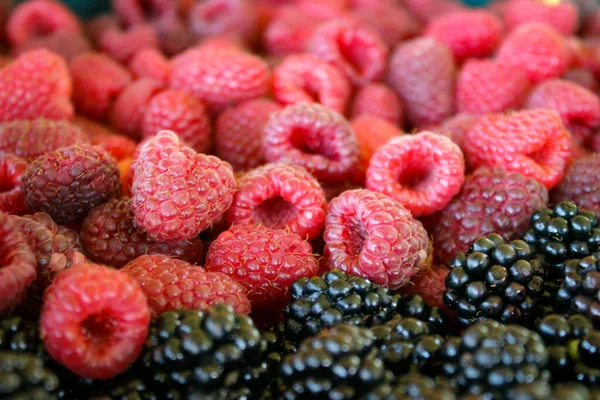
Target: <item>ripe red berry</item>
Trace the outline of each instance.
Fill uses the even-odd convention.
[[[433,133],[434,132],[448,137],[460,147],[464,154],[465,137],[467,133],[478,119],[478,116],[464,113],[459,113],[447,119],[436,127],[432,128]]]
[[[352,8],[354,13],[365,23],[378,32],[381,38],[388,47],[392,48],[401,41],[418,35],[421,30],[421,24],[407,11],[395,2],[376,1],[369,4],[359,4]]]
[[[270,21],[265,30],[263,37],[264,45],[269,54],[276,56],[283,56],[302,53],[307,51],[309,42],[318,26],[325,20],[323,17],[317,17],[312,15],[300,8],[292,5],[293,6],[284,6],[277,10],[274,16]]]
[[[113,9],[117,15],[125,24],[130,25],[143,22],[150,19],[154,19],[160,16],[177,15],[180,1],[164,0],[113,0],[112,2]]]
[[[403,294],[412,294],[420,296],[429,306],[438,307],[447,311],[449,311],[443,301],[443,295],[445,288],[446,290],[445,279],[450,271],[451,270],[445,267],[432,265],[421,274],[412,278],[410,283],[404,286],[401,290]]]
[[[551,198],[554,205],[564,201],[569,201],[573,202],[583,209],[596,213],[600,213],[600,179],[598,172],[600,165],[600,154],[595,153],[583,156],[575,160],[567,169],[564,177],[560,184],[553,190]]]
[[[177,54],[185,50],[194,44],[194,38],[186,22],[180,15],[165,15],[151,21],[152,26],[156,33],[158,40],[159,49],[167,55],[170,56]]]
[[[81,116],[77,116],[72,120],[72,124],[78,127],[87,134],[91,144],[99,146],[108,152],[118,161],[131,157],[137,146],[137,142],[126,136],[122,135],[114,130],[105,125]]]
[[[569,2],[546,2],[534,0],[509,0],[502,5],[502,17],[507,28],[511,30],[523,24],[534,22],[544,23],[551,26],[563,35],[571,35],[577,31],[579,19],[577,7]]]
[[[76,32],[59,30],[49,35],[31,39],[12,49],[12,54],[16,56],[38,49],[45,49],[50,51],[55,54],[60,56],[68,62],[79,55],[87,52],[92,51],[92,46],[89,40],[80,32]]]
[[[259,13],[257,5],[254,2],[246,0],[207,0],[205,1],[196,3],[189,12],[188,16],[189,24],[191,31],[195,36],[201,38],[218,36],[223,37],[228,37],[249,44],[253,44],[257,37],[259,32]]]
[[[585,68],[578,67],[576,68],[571,68],[564,74],[562,78],[568,81],[576,83],[580,85],[586,89],[592,92],[597,92],[600,88],[600,82],[596,78],[593,71]]]
[[[170,62],[159,50],[152,48],[147,48],[139,51],[133,56],[129,62],[128,66],[135,78],[151,78],[167,86],[170,70]]]
[[[131,26],[127,28],[123,28],[119,26],[110,27],[104,30],[98,39],[98,48],[119,62],[128,62],[138,51],[148,48],[154,48],[158,47],[158,38],[154,29],[150,24],[140,23]]]
[[[396,125],[402,126],[403,118],[403,110],[401,102],[395,93],[386,85],[379,83],[375,83],[364,86],[357,91],[353,101],[351,115],[352,118],[356,118],[362,115],[368,115],[380,118]]]
[[[0,212],[15,214],[21,214],[26,212],[27,208],[25,204],[25,197],[21,189],[21,179],[27,168],[28,163],[23,159],[11,154],[0,154]]]

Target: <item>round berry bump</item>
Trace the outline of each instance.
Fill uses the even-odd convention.
[[[201,267],[192,265],[184,261],[174,259],[164,255],[144,255],[137,258],[126,265],[121,270],[137,280],[148,299],[148,304],[153,314],[157,315],[167,311],[173,311],[183,309],[206,310],[214,305],[223,304],[231,306],[237,313],[246,314],[250,313],[250,302],[246,295],[247,290],[243,285],[228,275],[218,272],[207,272]]]
[[[134,222],[137,227],[147,233],[150,238],[159,241],[173,241],[191,239],[217,221],[231,205],[236,184],[231,166],[215,157],[197,153],[189,147],[183,145],[182,140],[172,131],[161,131],[142,146],[135,162],[133,182],[132,186],[133,200],[131,206],[135,216]]]
[[[74,145],[51,152],[36,159],[29,165],[23,177],[22,184],[22,189],[26,197],[26,205],[32,211],[40,211],[48,213],[57,223],[73,223],[80,222],[88,213],[94,207],[120,195],[121,189],[120,173],[115,159],[107,152],[98,146],[86,145]]]
[[[358,90],[353,101],[351,115],[353,119],[364,115],[368,115],[380,118],[394,124],[402,126],[403,118],[403,110],[401,102],[395,93],[387,85],[379,83],[373,83],[362,87]]]
[[[324,233],[325,249],[325,262],[330,269],[337,268],[349,273],[365,277],[394,290],[406,284],[413,275],[418,275],[429,262],[430,254],[429,238],[421,223],[413,218],[409,211],[399,203],[385,195],[365,189],[347,190],[330,202]]]
[[[577,30],[579,19],[578,12],[576,4],[582,2],[574,2],[574,4],[567,2],[547,2],[531,0],[511,0],[504,3],[501,8],[503,20],[508,30],[512,30],[520,25],[532,22],[540,22],[551,26],[563,35],[567,36],[573,34]]]
[[[179,2],[175,2],[170,0],[112,0],[114,11],[123,22],[128,25],[132,25],[161,16],[176,15],[179,7]]]
[[[258,35],[260,26],[259,21],[260,17],[258,7],[254,2],[245,0],[206,0],[208,1],[198,2],[190,9],[188,16],[189,25],[193,35],[203,38],[208,37],[230,37],[248,44],[253,44]]]
[[[126,370],[140,355],[147,337],[150,320],[150,312],[145,295],[137,282],[125,273],[104,266],[82,263],[58,274],[51,286],[45,292],[40,322],[41,328],[41,336],[47,351],[54,359],[72,372],[84,378],[99,379],[108,379]]]
[[[600,154],[588,154],[574,161],[567,169],[562,182],[552,191],[552,202],[555,204],[565,201],[570,201],[585,209],[600,215],[600,176],[598,172],[600,169]]]
[[[233,203],[226,216],[229,223],[246,225],[261,224],[272,229],[281,229],[286,228],[305,239],[312,239],[319,235],[323,229],[327,207],[327,202],[324,191],[315,178],[302,167],[281,163],[272,163],[250,171],[239,178],[238,183],[238,190],[235,195]]]
[[[263,152],[267,161],[282,161],[303,166],[318,179],[326,183],[338,183],[350,178],[356,167],[358,159],[358,147],[355,135],[349,123],[340,115],[316,103],[300,103],[288,106],[281,111],[273,114],[264,129],[263,146]]]
[[[9,154],[0,154],[0,211],[12,214],[21,214],[27,211],[25,203],[25,197],[21,189],[21,183],[22,177],[28,166],[26,161],[16,156]]]
[[[383,193],[400,202],[415,216],[432,214],[444,208],[459,191],[464,181],[465,165],[461,149],[447,137],[429,132],[423,132],[418,134],[400,136],[391,140],[375,151],[366,173],[366,185],[368,189]]]

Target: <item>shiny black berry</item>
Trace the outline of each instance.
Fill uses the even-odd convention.
[[[5,399],[29,399],[50,400],[57,399],[57,393],[59,385],[59,381],[56,375],[45,367],[42,359],[31,354],[8,351],[0,351],[0,398]]]
[[[44,348],[39,336],[39,324],[25,320],[17,316],[8,316],[0,319],[0,350],[10,350],[20,352],[34,353],[39,356],[43,356]]]
[[[597,327],[600,327],[600,254],[596,254],[579,260],[570,260],[565,263],[563,269],[564,278],[557,292],[557,303],[561,311],[568,313],[587,315]]]
[[[397,376],[393,382],[381,384],[375,388],[369,393],[363,397],[363,400],[456,400],[455,390],[452,386],[449,381],[439,377],[435,378],[418,373],[412,372]]]

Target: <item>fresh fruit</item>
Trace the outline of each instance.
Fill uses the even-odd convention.
[[[21,189],[21,183],[22,177],[26,170],[28,165],[26,161],[16,156],[9,154],[0,154],[0,211],[12,214],[21,214],[27,211],[25,203],[25,197]]]
[[[109,27],[102,32],[97,39],[97,44],[100,50],[109,55],[114,59],[120,62],[127,63],[140,49],[155,48],[158,46],[158,38],[156,33],[151,25],[144,23],[140,23],[124,28],[117,26],[113,26]]]
[[[556,295],[559,308],[570,314],[581,314],[587,316],[595,326],[600,327],[600,260],[595,255],[591,255],[578,260],[570,260],[565,263],[562,272],[564,279]]]
[[[141,0],[113,0],[113,8],[116,14],[121,20],[130,25],[142,22],[148,19],[156,18],[158,16],[173,15],[178,12],[178,1],[160,0],[151,0],[147,1]]]
[[[43,354],[44,350],[43,344],[39,336],[39,326],[37,322],[28,321],[18,316],[7,316],[0,319],[0,351],[12,351],[22,353],[27,353],[34,354],[39,356]]]
[[[213,37],[228,37],[249,44],[253,44],[258,35],[259,27],[259,17],[258,8],[255,2],[246,0],[208,0],[203,2],[197,2],[191,9],[187,17],[191,31],[195,36],[200,38]]]
[[[400,399],[405,398],[408,392],[412,397],[424,400],[456,400],[455,391],[450,382],[434,378],[414,372],[401,375],[391,383],[385,383],[378,386],[369,393],[370,398],[378,399],[381,398]]]
[[[354,119],[361,117],[363,115],[367,115],[380,118],[394,124],[402,126],[403,118],[403,108],[399,99],[396,95],[389,87],[384,84],[378,83],[373,83],[362,87],[358,90],[352,103],[351,116]]]
[[[548,2],[533,0],[508,0],[502,7],[502,17],[507,28],[511,30],[523,24],[533,22],[538,22],[546,24],[552,27],[565,36],[573,34],[577,30],[579,17],[577,8],[574,4],[567,2]]]
[[[139,51],[133,56],[129,62],[128,66],[130,70],[136,78],[149,78],[160,82],[164,85],[168,85],[168,78],[170,71],[170,62],[159,50],[152,48],[147,48]]]
[[[7,399],[52,399],[56,398],[59,386],[59,379],[52,371],[46,368],[42,359],[30,354],[26,354],[10,351],[0,351],[0,358],[2,361],[0,364],[0,394]]]
[[[475,123],[479,117],[466,113],[459,113],[447,119],[437,126],[430,128],[434,132],[448,137],[460,147],[464,154],[465,137],[467,133]]]
[[[600,167],[600,154],[589,154],[576,159],[567,169],[564,177],[560,184],[552,191],[552,200],[554,204],[566,201],[573,202],[582,208],[590,211],[596,214],[600,214],[600,181],[597,172]]]
[[[401,290],[401,293],[406,294],[413,294],[422,297],[425,302],[430,305],[448,311],[446,306],[443,301],[443,293],[446,289],[445,282],[446,278],[450,271],[451,270],[443,266],[434,266],[432,265],[421,274],[412,278],[409,284],[405,285]]]

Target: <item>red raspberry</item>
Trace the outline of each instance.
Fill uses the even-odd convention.
[[[201,2],[197,2],[190,11],[188,16],[190,28],[193,34],[199,37],[229,36],[236,40],[240,40],[248,44],[252,44],[257,38],[259,30],[259,18],[258,9],[255,3],[249,0],[208,0]]]
[[[211,147],[211,127],[209,118],[203,104],[189,93],[179,90],[166,90],[158,94],[154,95],[146,107],[141,125],[143,137],[150,137],[155,135],[162,130],[168,130],[175,131],[185,143],[199,153],[208,153]]]
[[[177,14],[179,1],[167,0],[113,0],[112,5],[113,9],[120,19],[128,25],[139,23],[162,16],[170,15],[173,16]]]
[[[197,153],[192,149],[183,145],[180,139],[174,132],[163,131],[143,145],[135,163],[132,191],[133,195],[132,208],[135,215],[135,225],[148,233],[150,238],[160,241],[171,241],[191,239],[218,220],[231,205],[235,186],[233,171],[229,165],[215,157]]]
[[[410,295],[412,294],[420,296],[429,306],[438,307],[447,311],[448,310],[442,299],[444,291],[446,288],[445,281],[446,277],[450,271],[448,268],[432,265],[431,267],[426,269],[421,275],[413,277],[410,282],[402,288],[402,293]]]
[[[559,185],[553,190],[551,198],[553,203],[557,204],[563,201],[572,201],[582,208],[598,214],[600,213],[600,176],[597,174],[600,169],[600,154],[595,153],[584,156],[574,161],[567,169],[563,179]]]
[[[316,103],[298,103],[273,114],[264,129],[263,146],[263,152],[267,161],[282,161],[300,165],[306,168],[319,180],[328,183],[338,183],[350,178],[355,170],[358,159],[358,147],[355,135],[349,123],[340,115]]]
[[[295,6],[290,6],[279,9],[269,23],[264,32],[264,45],[269,54],[276,56],[283,56],[305,52],[308,48],[308,44],[317,28],[324,19],[315,17],[310,15],[305,11]]]
[[[345,112],[352,90],[350,83],[340,70],[315,56],[308,54],[288,55],[275,69],[273,73],[273,97],[280,103],[284,105],[294,104],[300,102],[317,102],[341,114]]]
[[[205,272],[203,268],[163,255],[142,255],[126,265],[121,271],[125,272],[138,281],[147,297],[149,307],[154,315],[173,310],[188,309],[205,310],[216,304],[225,304],[233,307],[237,313],[246,314],[250,313],[250,302],[247,297],[244,286],[229,276],[219,272]]]
[[[84,117],[76,116],[71,123],[81,128],[81,130],[88,134],[91,144],[99,146],[108,152],[118,161],[132,156],[137,146],[137,143],[131,139],[118,133],[111,129],[94,121]]]
[[[103,119],[109,110],[111,104],[118,95],[132,80],[131,75],[128,70],[106,55],[99,53],[87,53],[79,56],[70,62],[70,69],[73,81],[73,100],[79,112],[93,119]]]
[[[270,78],[270,72],[266,63],[258,57],[246,52],[232,48],[209,46],[208,47],[191,49],[179,55],[172,60],[171,67],[170,84],[172,88],[187,91],[204,102],[213,111],[264,95],[269,90]]]
[[[563,79],[576,83],[580,85],[586,89],[592,92],[597,92],[600,88],[600,84],[594,75],[593,71],[585,68],[572,68],[563,75]]]
[[[122,21],[114,14],[100,14],[85,23],[85,32],[88,37],[96,44],[104,31],[112,27],[117,27],[121,25]]]
[[[276,103],[267,99],[260,98],[254,100],[250,100],[233,107],[228,108],[220,114],[216,121],[215,138],[216,155],[225,161],[229,162],[235,170],[245,170],[257,167],[265,162],[261,146],[264,127],[272,114],[282,108]]]
[[[560,2],[545,2],[537,0],[508,0],[502,7],[502,15],[507,28],[511,30],[523,24],[534,22],[544,23],[551,26],[563,35],[570,35],[576,32],[578,25],[578,11],[576,7],[569,2],[564,1]]]
[[[324,2],[320,0],[296,0],[295,3],[299,8],[305,11],[312,16],[325,18],[327,19],[334,18],[342,14],[346,9],[348,5],[348,0],[331,0]]]
[[[166,85],[167,86],[170,72],[170,62],[159,50],[152,48],[147,48],[139,51],[132,57],[129,63],[129,67],[131,71],[136,78],[150,78]]]
[[[310,52],[323,60],[331,63],[341,69],[351,82],[358,86],[383,79],[387,63],[388,49],[378,33],[358,19],[341,17],[325,23],[316,30],[308,45]]]
[[[362,86],[357,92],[353,102],[351,116],[354,118],[364,115],[369,115],[383,119],[395,124],[402,125],[403,117],[403,111],[401,102],[394,92],[386,85],[378,83]]]
[[[530,86],[527,74],[517,67],[488,60],[470,60],[465,63],[458,76],[456,84],[456,100],[458,112],[480,114],[505,111],[519,108],[524,101]]]
[[[327,207],[327,202],[323,190],[316,179],[302,167],[277,163],[273,163],[252,170],[240,177],[238,181],[238,190],[235,195],[233,203],[226,215],[228,223],[246,225],[261,224],[272,229],[280,229],[287,228],[292,232],[310,240],[321,233],[324,223]]]
[[[178,16],[165,15],[151,22],[157,36],[159,47],[164,53],[170,56],[181,52],[190,47],[193,43],[193,37],[186,23]]]
[[[571,56],[570,51],[565,38],[548,25],[537,23],[529,23],[520,26],[510,33],[499,48],[496,61],[502,64],[511,65],[519,68],[526,72],[530,80],[534,83],[562,75],[568,69]]]
[[[21,189],[21,179],[28,165],[26,161],[12,154],[0,154],[0,212],[15,214],[21,214],[27,211],[25,203],[25,197]]]
[[[337,268],[349,273],[365,277],[394,290],[406,284],[413,275],[417,275],[429,264],[430,252],[429,239],[427,233],[419,221],[413,218],[408,210],[399,203],[382,194],[363,189],[346,191],[330,202],[324,234],[326,264],[330,269]]]
[[[139,356],[144,346],[150,321],[150,313],[144,293],[136,281],[124,273],[104,266],[82,263],[59,273],[45,293],[40,323],[42,340],[48,353],[58,362],[74,373],[85,378],[98,379],[108,379],[126,370]]]
[[[534,178],[549,188],[556,186],[562,178],[570,152],[571,142],[571,136],[564,126],[556,113],[546,110],[519,111],[508,115],[489,115],[481,117],[467,133],[464,146],[469,163],[475,168],[483,165],[502,168],[511,172],[519,172],[528,177]]]
[[[6,25],[6,32],[9,40],[13,46],[19,46],[33,40],[59,32],[81,33],[81,27],[77,18],[66,6],[56,1],[44,0],[32,0],[19,4],[12,12]]]
[[[469,58],[473,57],[478,58],[490,56],[496,49],[502,40],[503,28],[502,21],[496,16],[490,12],[482,10],[466,10],[441,15],[433,19],[428,25],[424,33],[425,36],[431,37],[449,46],[454,56],[454,59],[459,63]]]
[[[465,136],[478,119],[479,117],[469,114],[463,113],[459,113],[448,119],[438,126],[431,129],[434,132],[448,137],[461,148],[464,154]]]
[[[500,234],[505,240],[512,240],[520,236],[529,227],[530,217],[535,211],[546,207],[548,200],[548,192],[544,186],[532,178],[527,178],[519,172],[508,172],[498,169],[480,168],[471,175],[467,177],[461,191],[440,214],[438,222],[433,231],[435,253],[440,264],[446,265],[458,254],[466,252],[471,243],[480,237],[492,233]]]
[[[425,132],[417,134],[400,136],[391,140],[378,149],[373,155],[366,173],[366,188],[385,194],[401,203],[415,216],[432,214],[444,208],[459,191],[464,181],[465,164],[461,149],[447,137],[429,132]]]
[[[56,32],[39,38],[32,39],[12,49],[12,54],[17,56],[33,50],[44,48],[62,57],[68,61],[83,53],[91,51],[92,47],[89,41],[81,32],[61,31]]]
[[[125,62],[129,60],[139,51],[148,48],[156,48],[158,45],[158,38],[153,27],[147,24],[140,23],[125,29],[118,27],[111,27],[105,30],[101,35],[98,41],[98,47],[103,51],[118,61]]]
[[[56,120],[72,118],[74,111],[71,101],[72,87],[68,69],[62,58],[44,49],[30,51],[20,56],[14,61],[0,70],[0,122],[24,119],[46,118]]]
[[[597,9],[588,19],[585,24],[585,29],[584,33],[586,37],[592,38],[600,33],[600,9]]]
[[[402,4],[407,8],[407,10],[421,20],[427,22],[437,17],[438,16],[463,10],[465,8],[461,3],[454,0],[403,0]]]
[[[417,38],[400,44],[393,53],[390,60],[388,79],[391,88],[395,90],[404,105],[405,115],[409,123],[415,126],[435,125],[451,115],[453,111],[454,85],[455,66],[451,52],[447,46],[430,38]]]
[[[28,161],[31,161],[40,156],[63,147],[78,144],[85,144],[89,143],[89,138],[81,129],[74,124],[66,121],[57,121],[40,118],[29,121],[22,120],[0,123],[0,154],[12,153]]]
[[[98,146],[86,145],[72,145],[46,154],[33,161],[28,167],[23,177],[22,188],[26,198],[26,205],[30,210],[46,212],[58,223],[72,223],[81,221],[88,213],[94,207],[120,195],[121,186],[118,167],[114,158],[107,152]]]
[[[36,260],[35,256],[27,244],[24,237],[20,232],[13,218],[7,214],[0,212],[0,314],[4,314],[9,312],[16,306],[22,302],[26,294],[27,289],[36,277]]]
[[[354,10],[354,14],[373,29],[378,32],[381,38],[388,47],[392,48],[401,41],[418,35],[421,29],[419,22],[409,13],[403,8],[393,2],[376,2],[371,5],[358,6]]]

